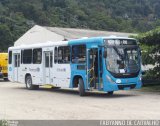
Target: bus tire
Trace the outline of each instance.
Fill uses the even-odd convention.
[[[4,81],[8,81],[8,78],[4,78]]]
[[[79,78],[78,88],[79,90],[79,95],[81,96],[85,96],[85,92],[84,83],[82,78]]]
[[[26,77],[26,88],[30,90],[35,90],[39,88],[39,85],[33,85],[32,83],[32,79],[30,75]]]
[[[114,92],[112,91],[110,91],[106,94],[111,95],[113,95]]]

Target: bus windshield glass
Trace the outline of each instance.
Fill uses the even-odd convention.
[[[140,69],[140,60],[139,49],[136,43],[136,40],[130,40],[124,39],[126,40],[121,39],[115,40],[111,39],[113,40],[105,40],[105,49],[107,53],[107,57],[105,58],[106,62],[106,66],[107,70],[111,72],[111,73],[118,74],[128,74],[137,73]]]

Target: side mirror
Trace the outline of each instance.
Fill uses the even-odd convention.
[[[103,56],[105,58],[107,58],[107,51],[104,51]]]

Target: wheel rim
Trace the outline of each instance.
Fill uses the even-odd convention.
[[[31,85],[32,83],[30,78],[28,78],[26,82],[26,84],[28,88],[32,86]]]

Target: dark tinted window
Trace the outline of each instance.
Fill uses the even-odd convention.
[[[53,52],[50,52],[50,67],[53,67]]]
[[[77,46],[72,46],[72,63],[85,63],[86,59],[86,46],[84,45],[75,45]]]
[[[9,64],[12,64],[12,51],[9,51]]]
[[[23,62],[23,50],[21,50],[21,65]]]
[[[54,52],[54,63],[57,63],[58,59],[58,51],[57,47],[55,47]]]
[[[26,49],[28,50],[23,50],[23,63],[26,64],[31,64],[32,62],[32,49]]]

